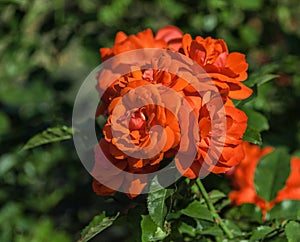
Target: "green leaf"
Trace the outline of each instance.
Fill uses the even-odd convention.
[[[141,227],[142,233],[142,242],[145,242],[156,241],[164,239],[167,235],[159,226],[157,226],[151,218],[150,215],[142,215]]]
[[[288,242],[299,242],[300,240],[300,225],[299,223],[294,221],[291,221],[286,225],[285,229],[285,233],[288,240]]]
[[[260,113],[252,109],[246,108],[241,108],[242,111],[245,112],[248,118],[248,127],[250,127],[258,131],[259,132],[270,129],[269,128],[269,124],[268,121],[266,117]]]
[[[155,177],[152,181],[150,185],[150,189],[147,200],[147,205],[149,213],[149,214],[152,219],[158,226],[162,228],[163,226],[165,217],[167,213],[167,208],[165,204],[165,200],[172,194],[173,190],[169,189],[164,189],[159,183],[157,179],[157,177]]]
[[[219,237],[223,236],[223,232],[218,225],[214,225],[206,229],[200,231],[196,231],[200,234],[205,235],[209,235],[217,237]]]
[[[233,221],[229,220],[224,220],[224,222],[228,229],[233,232],[234,235],[242,235],[242,231],[241,230]]]
[[[112,225],[119,215],[119,214],[113,217],[106,217],[104,212],[100,215],[95,216],[88,226],[83,229],[81,233],[81,239],[78,240],[78,242],[86,242],[88,241],[101,232]]]
[[[259,86],[270,81],[279,77],[279,75],[271,74],[265,74],[265,75],[261,77],[257,83],[258,87]]]
[[[261,226],[257,227],[253,232],[252,230],[252,236],[251,236],[249,241],[252,242],[256,241],[260,241],[264,239],[267,235],[271,233],[274,229],[268,226]]]
[[[269,124],[267,118],[260,113],[251,109],[244,107],[240,109],[247,114],[248,119],[247,123],[248,125],[243,137],[243,140],[252,143],[259,145],[263,144],[262,143],[262,140],[260,132],[269,129]]]
[[[226,195],[222,192],[218,190],[213,190],[208,193],[210,199],[212,203],[216,203],[220,200],[226,197]]]
[[[175,220],[179,219],[182,214],[180,212],[179,210],[179,212],[169,213],[167,214],[166,218],[168,221],[171,220]]]
[[[242,1],[237,0],[233,0],[233,6],[234,6],[241,9],[246,10],[256,10],[260,9],[263,4],[263,1],[261,0]]]
[[[239,28],[239,34],[243,42],[247,43],[249,45],[256,45],[259,40],[259,31],[255,28],[249,25],[244,25]]]
[[[277,192],[283,188],[288,177],[290,173],[290,156],[284,148],[279,147],[269,154],[268,154],[261,158],[256,168],[254,180],[256,192],[262,198],[267,201],[271,201],[275,199]]]
[[[248,221],[260,223],[262,222],[262,213],[260,209],[260,208],[253,204],[245,203],[239,206],[235,206],[233,207],[227,212],[226,217],[231,219],[234,221]]]
[[[275,205],[267,214],[266,218],[267,220],[278,219],[297,219],[297,212],[299,212],[300,210],[300,201],[298,200],[285,200]]]
[[[222,192],[218,190],[213,190],[208,193],[210,201],[214,204],[218,202],[220,200],[226,197],[226,195]],[[203,199],[205,198],[201,198],[200,201],[201,204],[206,204],[205,200]]]
[[[249,126],[248,126],[243,136],[243,140],[254,144],[261,145],[262,143],[262,139],[259,131]]]
[[[5,113],[0,111],[0,135],[5,133],[9,131],[10,126],[10,122],[8,117]]]
[[[41,133],[38,134],[33,137],[23,146],[22,150],[26,150],[29,149],[42,145],[46,144],[60,141],[65,140],[73,138],[72,137],[73,132],[71,127],[62,126],[60,127],[49,128]]]
[[[263,216],[262,212],[260,208],[253,204],[245,203],[240,206],[240,212],[241,216],[246,217],[250,220],[253,221],[260,223],[262,222],[262,216]]]
[[[213,219],[212,215],[211,215],[209,210],[203,205],[202,205],[200,201],[196,201],[196,200],[191,203],[184,209],[181,210],[181,213],[187,216],[194,218],[206,220],[211,221],[213,221]]]
[[[0,177],[1,177],[10,170],[17,164],[18,164],[16,157],[12,154],[5,154],[1,156],[0,157]]]
[[[55,224],[54,226],[53,221],[48,218],[44,218],[37,220],[35,226],[34,226],[30,229],[29,234],[25,233],[21,234],[21,233],[17,235],[15,240],[13,241],[20,241],[18,242],[26,241],[30,241],[35,242],[40,241],[49,242],[53,241],[58,242],[68,242],[72,241],[70,237],[66,232],[62,231],[59,229],[55,228]]]
[[[250,87],[253,87],[255,85],[259,86],[272,80],[278,77],[278,75],[272,74],[264,74],[262,75],[258,75],[253,78],[252,79],[250,75],[250,77],[246,82],[245,80],[244,84]]]
[[[184,234],[184,233],[192,237],[195,237],[196,233],[196,229],[190,225],[187,224],[183,222],[182,221],[178,227],[178,230],[180,234]]]

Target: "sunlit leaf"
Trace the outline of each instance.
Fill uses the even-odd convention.
[[[142,215],[141,227],[142,233],[142,242],[157,241],[159,241],[163,239],[167,236],[166,232],[163,231],[160,227],[156,225],[149,215]]]
[[[148,195],[147,201],[147,205],[149,213],[149,214],[152,219],[159,227],[163,227],[164,220],[167,213],[167,208],[165,204],[165,200],[171,195],[172,191],[171,189],[164,189],[158,182],[157,177],[155,177],[152,181],[150,187],[150,191]]]
[[[202,219],[204,220],[213,221],[213,218],[210,212],[207,207],[206,207],[199,202],[201,201],[196,201],[196,200],[191,203],[184,209],[181,210],[181,213],[185,215],[193,218]]]
[[[81,233],[81,238],[77,241],[80,242],[86,242],[88,241],[101,232],[112,225],[119,215],[119,214],[113,217],[106,217],[104,212],[100,215],[95,216],[88,226],[83,229]]]
[[[288,240],[288,242],[296,242],[300,241],[300,225],[299,223],[294,221],[290,221],[286,226],[285,229],[285,233]]]
[[[73,133],[72,128],[64,126],[59,127],[49,128],[41,133],[38,134],[33,137],[23,146],[22,150],[26,150],[29,149],[42,145],[46,144],[60,141],[65,140],[71,139]]]

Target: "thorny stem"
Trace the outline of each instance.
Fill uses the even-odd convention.
[[[207,192],[202,182],[201,183],[201,179],[197,179],[196,183],[197,183],[198,188],[199,188],[206,203],[208,208],[210,211],[215,221],[221,228],[227,236],[229,239],[233,239],[234,237],[232,233],[227,227],[221,218],[216,211],[214,206],[210,200]]]

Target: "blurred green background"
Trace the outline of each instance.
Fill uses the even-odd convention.
[[[0,0],[0,191],[0,241],[74,241],[80,237],[80,230],[98,213],[105,208],[113,212],[115,206],[110,207],[110,200],[96,196],[92,191],[91,184],[92,179],[78,159],[72,141],[42,146],[32,150],[19,152],[25,142],[35,134],[49,127],[60,125],[71,125],[72,106],[78,87],[93,68],[100,64],[99,48],[112,46],[116,32],[121,30],[129,34],[134,34],[147,28],[156,30],[167,25],[175,25],[194,36],[199,35],[225,39],[230,50],[246,53],[249,64],[249,73],[252,78],[266,77],[270,74],[276,74],[277,78],[260,86],[256,93],[257,97],[245,105],[264,114],[270,122],[270,130],[263,133],[264,145],[283,145],[288,147],[291,152],[299,152],[300,134],[300,6],[297,0],[253,0],[249,1],[231,0],[212,0],[194,1],[156,0],[152,1],[114,0],[110,1],[82,0]]]

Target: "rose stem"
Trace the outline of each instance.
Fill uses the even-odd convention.
[[[221,228],[227,236],[229,239],[233,239],[233,237],[234,237],[232,233],[227,227],[221,218],[216,211],[214,206],[210,200],[207,192],[204,187],[202,181],[201,183],[201,179],[197,179],[197,185],[200,190],[205,201],[207,205],[207,206],[211,213],[214,218],[215,221]]]

